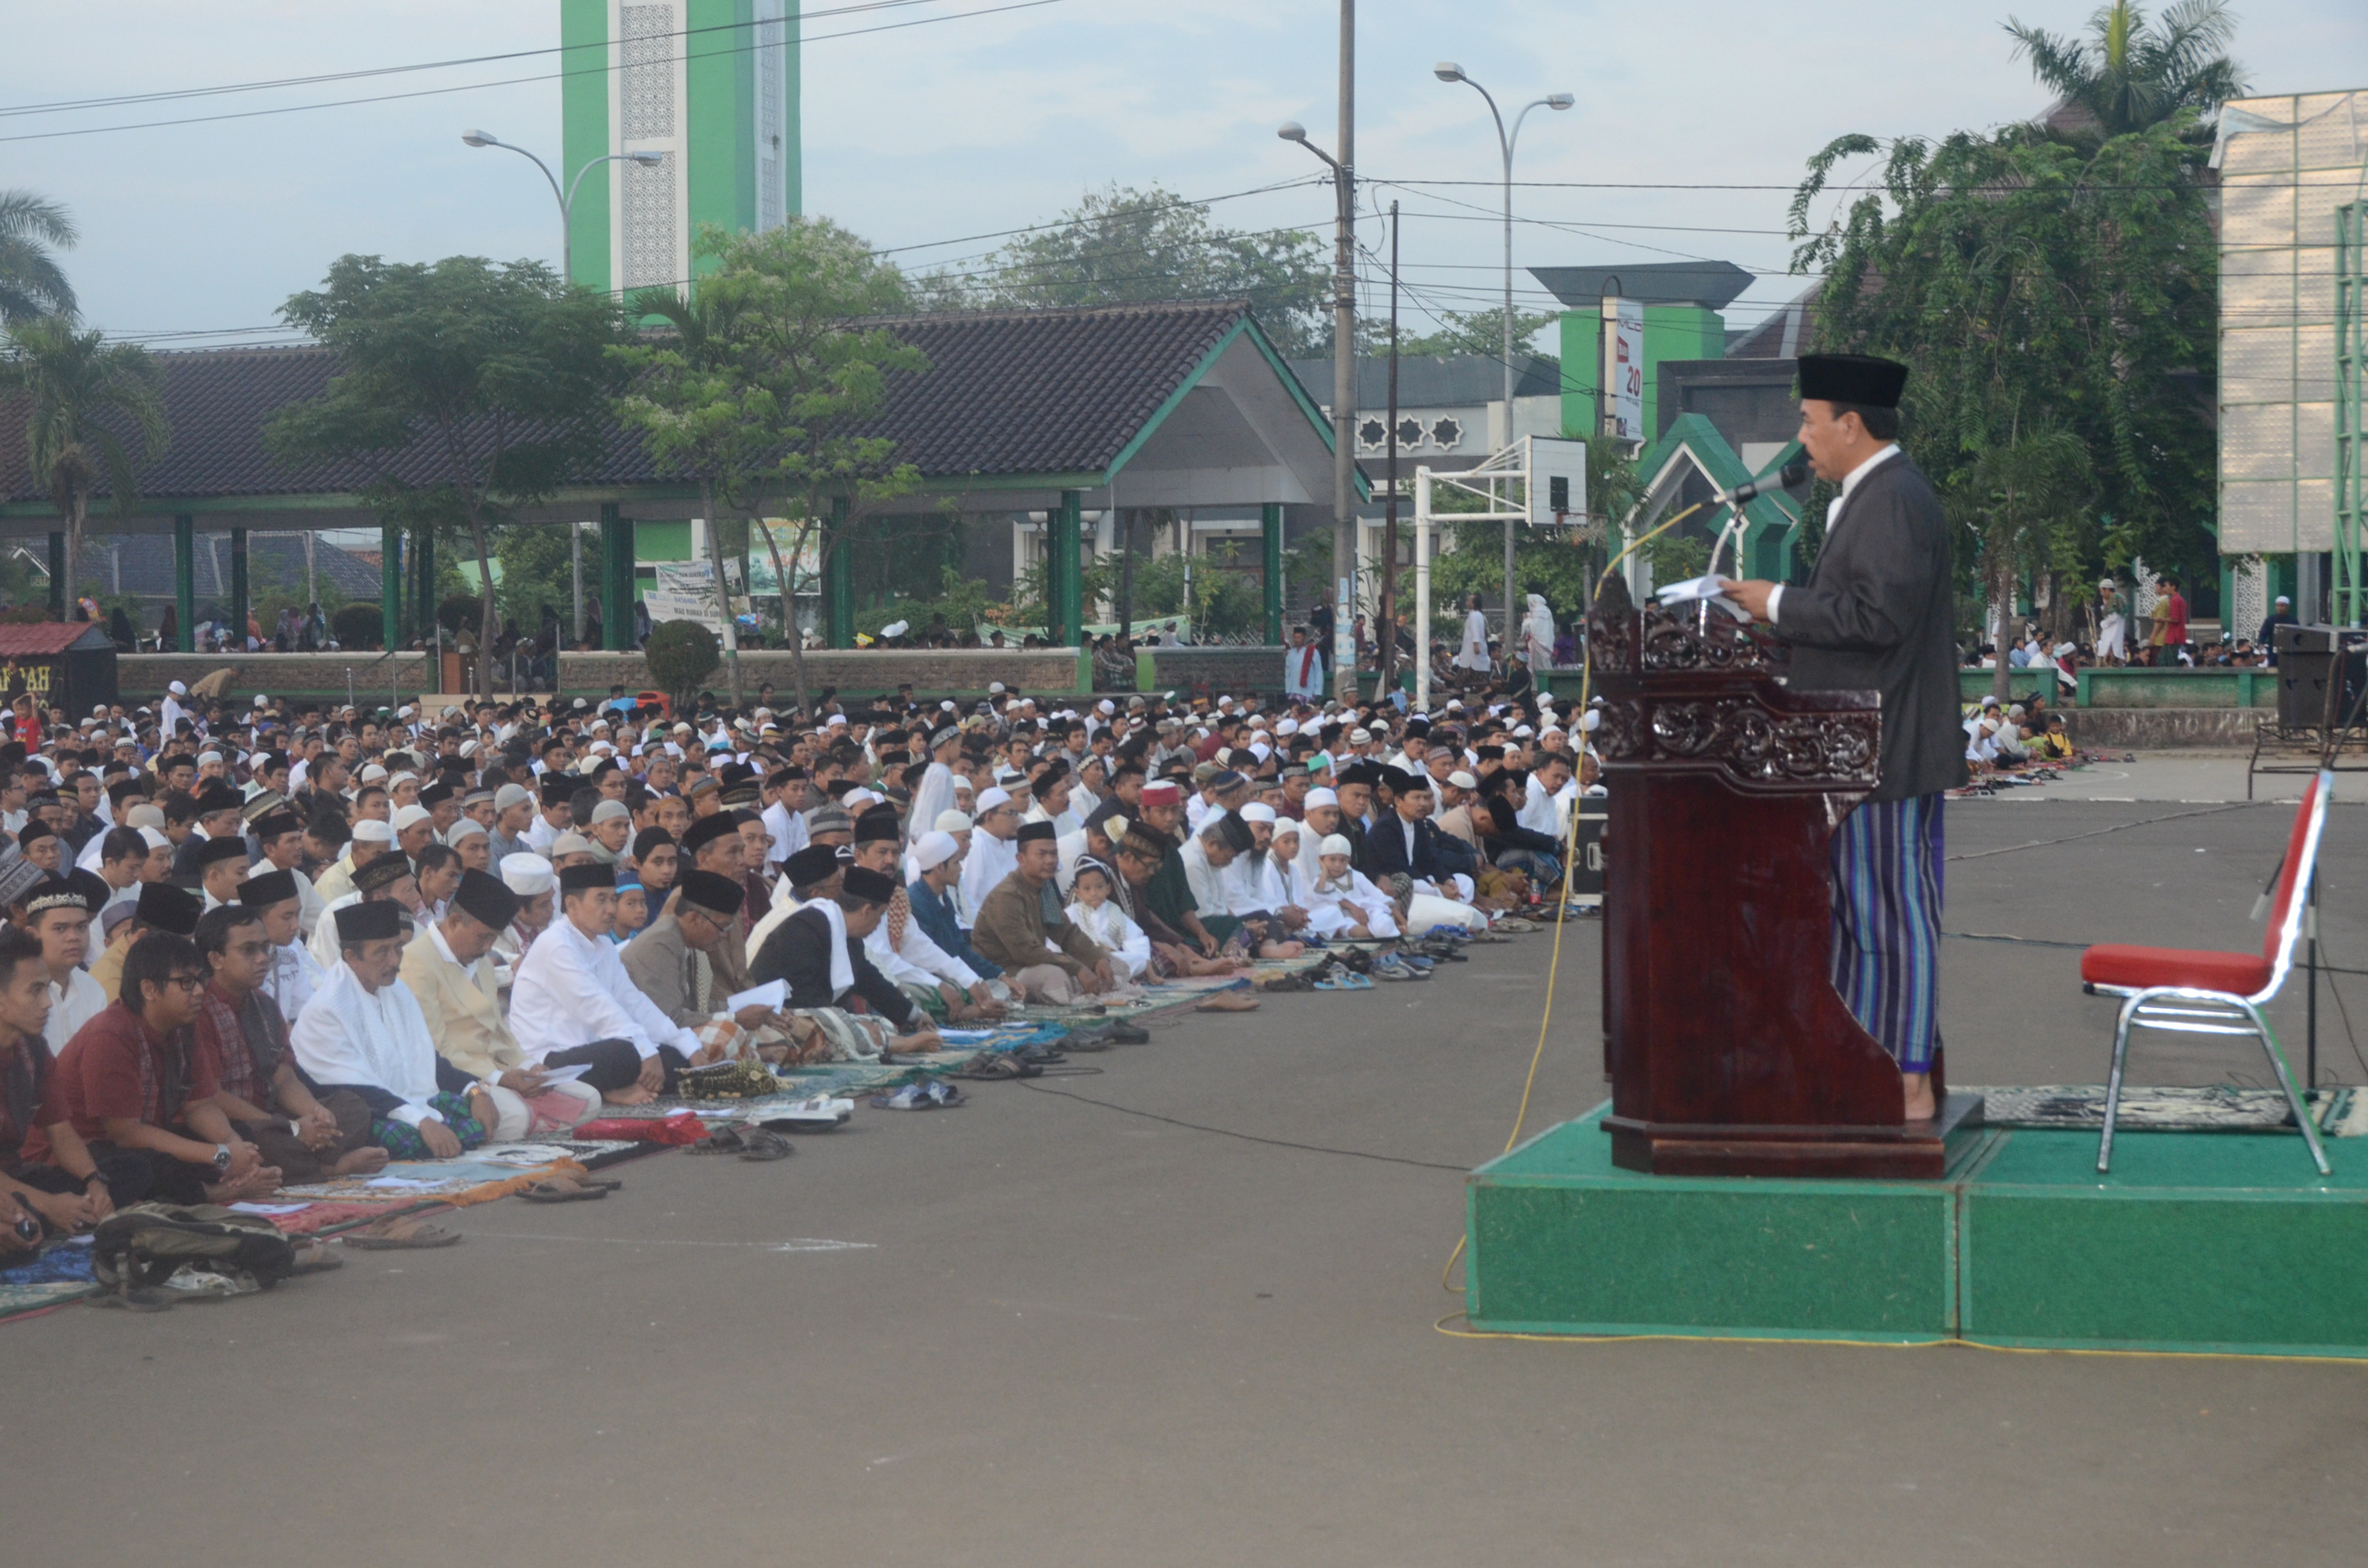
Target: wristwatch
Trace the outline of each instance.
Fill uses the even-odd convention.
[[[107,1185],[107,1178],[102,1171],[94,1170],[92,1174],[85,1179],[84,1186],[85,1192],[92,1184]]]
[[[226,1173],[232,1162],[232,1151],[227,1143],[217,1144],[212,1161],[213,1166],[218,1175]]]

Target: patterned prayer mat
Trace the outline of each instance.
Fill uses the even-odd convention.
[[[0,1271],[0,1320],[44,1310],[97,1294],[100,1287],[95,1281],[92,1249],[87,1237],[54,1240],[46,1244],[31,1256]]]
[[[270,1201],[323,1200],[340,1202],[420,1202],[429,1200],[458,1206],[487,1201],[518,1190],[550,1176],[579,1173],[585,1168],[563,1151],[554,1158],[549,1153],[529,1166],[503,1157],[489,1157],[484,1147],[450,1160],[392,1162],[378,1175],[284,1187]],[[557,1145],[536,1145],[545,1151]]]
[[[2134,1131],[2272,1131],[2294,1126],[2291,1110],[2282,1091],[2219,1085],[2202,1087],[2133,1087],[2124,1085],[2117,1116],[2117,1128]],[[1952,1086],[1985,1097],[1984,1119],[1992,1126],[2056,1129],[2102,1130],[2105,1087],[2101,1085]],[[2322,1132],[2334,1137],[2368,1136],[2368,1095],[2351,1087],[2308,1091],[2304,1097]]]

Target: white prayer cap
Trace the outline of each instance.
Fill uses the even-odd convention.
[[[415,708],[409,705],[404,705],[398,710],[398,718],[408,719],[414,717],[416,712]]]
[[[1273,754],[1273,748],[1262,741],[1252,743],[1248,747],[1245,748],[1251,756],[1261,762]]]
[[[630,820],[631,814],[630,809],[620,801],[604,800],[593,810],[591,823],[596,825],[610,820]]]
[[[1340,855],[1349,857],[1351,853],[1351,847],[1348,839],[1339,834],[1331,834],[1323,838],[1318,846],[1318,856]]]
[[[991,695],[1003,694],[1007,689],[1006,685],[998,680],[990,682],[987,689]]]
[[[971,831],[973,825],[971,816],[958,810],[949,809],[939,812],[933,825],[933,830],[951,835]]]
[[[418,778],[416,774],[409,770],[394,773],[386,782],[390,792],[406,781],[417,784]]]
[[[174,680],[168,684],[168,694],[179,696],[188,696],[188,689],[184,683],[178,680]]]
[[[841,713],[835,713],[829,716],[826,727],[836,728],[846,727],[848,722],[845,714]]]
[[[360,782],[364,784],[382,782],[387,778],[386,769],[379,764],[371,763],[363,767],[359,776]]]
[[[560,833],[552,842],[551,855],[554,860],[561,856],[582,853],[588,854],[593,852],[594,846],[591,839],[573,831]]]
[[[1302,824],[1295,819],[1284,817],[1278,820],[1274,827],[1273,841],[1278,844],[1286,837],[1297,837],[1302,832]]]
[[[838,802],[851,816],[859,814],[865,809],[883,801],[884,797],[868,790],[859,789],[848,791]]]
[[[1281,738],[1288,738],[1295,735],[1299,733],[1300,727],[1296,721],[1286,718],[1276,726],[1276,735]]]
[[[359,843],[393,843],[394,831],[389,823],[377,818],[363,818],[353,824],[352,838]]]
[[[1540,739],[1546,735],[1561,735],[1566,733],[1559,724],[1548,723],[1540,733]]]
[[[1583,715],[1580,723],[1581,731],[1593,732],[1600,726],[1600,710],[1591,710]]]
[[[269,699],[265,694],[257,693],[254,699],[252,706],[257,708],[268,707]]]
[[[1098,831],[1115,844],[1122,839],[1133,824],[1123,816],[1114,815],[1102,820]]]
[[[171,840],[164,834],[154,828],[143,827],[137,830],[141,835],[143,842],[151,851],[160,848],[173,848]]]
[[[529,897],[550,891],[555,881],[555,874],[550,862],[538,854],[520,852],[504,857],[500,863],[500,874],[504,882],[513,892]]]
[[[912,854],[916,865],[925,871],[937,868],[959,852],[959,844],[950,832],[932,831],[923,835],[913,846]]]
[[[1262,802],[1251,801],[1241,806],[1236,814],[1246,823],[1263,823],[1272,826],[1278,818],[1272,808]]]
[[[1347,738],[1349,744],[1367,744],[1372,739],[1370,732],[1362,727],[1356,727],[1349,731]]]
[[[393,829],[398,835],[413,825],[431,820],[431,812],[427,809],[415,804],[400,808],[393,817]]]
[[[1535,733],[1530,725],[1517,725],[1512,732],[1514,738],[1530,738]]]
[[[225,763],[225,758],[219,749],[210,747],[199,755],[198,761],[200,767],[210,761],[218,764]]]
[[[957,704],[951,699],[941,700],[939,706],[941,711],[951,712],[956,710]]]
[[[1309,790],[1303,802],[1303,809],[1313,809],[1320,807],[1337,807],[1338,802],[1337,791],[1331,788],[1318,787]]]
[[[978,796],[976,803],[978,814],[983,815],[989,812],[1009,803],[1012,798],[1007,790],[998,787],[991,787]]]
[[[449,833],[446,841],[450,846],[457,846],[461,841],[469,836],[484,835],[486,830],[475,820],[464,817],[459,820]]]
[[[881,628],[881,635],[884,638],[891,638],[903,635],[909,628],[909,621],[900,619]]]
[[[1447,783],[1457,789],[1469,791],[1478,788],[1475,778],[1468,772],[1460,769],[1449,773]]]
[[[1116,710],[1114,702],[1108,699],[1104,699],[1097,704],[1097,710],[1100,714],[1107,716],[1114,714]]]

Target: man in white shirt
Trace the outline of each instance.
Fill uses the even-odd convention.
[[[597,864],[570,866],[559,873],[560,915],[529,949],[513,980],[510,1026],[529,1065],[587,1067],[581,1079],[616,1104],[640,1104],[671,1091],[677,1073],[683,1065],[712,1060],[718,1051],[703,1051],[697,1031],[673,1023],[631,980],[609,935],[615,920],[615,869]]]
[[[483,1142],[495,1118],[493,1103],[482,1093],[461,1096],[438,1088],[435,1047],[417,1001],[399,977],[407,928],[403,906],[388,902],[365,902],[335,912],[342,960],[303,1009],[290,1035],[296,1063],[324,1096],[344,1088],[362,1097],[371,1112],[370,1139],[398,1160],[449,1158]]]
[[[279,1007],[282,1017],[291,1028],[306,1004],[326,981],[326,971],[305,944],[301,932],[301,903],[296,873],[285,870],[268,870],[249,878],[239,890],[239,902],[260,915],[272,952],[271,966],[258,989]]]
[[[43,1034],[52,1057],[59,1053],[80,1028],[109,1004],[104,990],[82,967],[87,953],[90,921],[95,914],[91,891],[79,874],[70,881],[49,880],[24,900],[28,929],[40,943],[42,962],[49,975],[50,1012]]]
[[[983,906],[985,898],[1017,866],[1016,836],[1019,828],[1021,812],[1008,791],[992,787],[979,795],[979,810],[973,820],[972,842],[963,863],[961,884],[961,910],[971,915]]]

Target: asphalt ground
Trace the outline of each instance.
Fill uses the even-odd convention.
[[[77,1307],[0,1328],[7,1441],[0,1498],[9,1562],[129,1563],[191,1553],[247,1565],[443,1562],[1372,1565],[1471,1560],[1630,1563],[2356,1563],[2368,1511],[2356,1478],[2368,1449],[2368,1365],[1791,1345],[1469,1341],[1434,1333],[1467,1169],[1503,1147],[1546,1002],[1549,937],[1482,949],[1428,985],[1270,997],[1256,1015],[1194,1017],[1042,1085],[975,1085],[968,1107],[910,1116],[871,1112],[768,1166],[663,1153],[620,1167],[627,1186],[606,1202],[546,1208],[508,1201],[450,1216],[468,1239],[443,1252],[367,1256],[263,1296],[135,1317]],[[2078,994],[2076,943],[2100,938],[2238,947],[2290,808],[2015,800],[1952,805],[1947,928],[2024,940],[1949,939],[1942,1004],[1952,1076],[1965,1083],[2097,1082],[2108,1043],[2109,1005]],[[1597,932],[1582,924],[1566,939],[1530,1127],[1579,1114],[1600,1098]],[[2368,1026],[2368,808],[2346,805],[2329,826],[2326,936],[2358,1025]],[[2238,1049],[2154,1050],[2145,1078],[2260,1081]],[[2368,1078],[2327,1002],[2321,1060],[2337,1078]],[[2300,1055],[2298,1006],[2277,1016]]]

